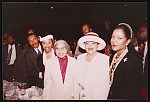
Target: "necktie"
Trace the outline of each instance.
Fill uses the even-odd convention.
[[[8,65],[10,62],[12,51],[12,44],[8,54],[7,58],[8,59],[6,60]]]
[[[39,49],[37,49],[38,51],[38,55],[41,55],[41,53]]]
[[[141,52],[144,56],[145,44],[145,43],[144,43],[140,46]]]

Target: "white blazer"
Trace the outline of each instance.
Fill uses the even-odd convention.
[[[56,57],[52,59],[49,59],[46,65],[45,66],[45,71],[44,88],[42,98],[42,99],[47,100],[63,100],[72,99],[72,91],[74,87],[73,84],[74,86],[74,75],[76,74],[74,74],[76,70],[76,59],[75,59],[71,57],[67,56],[68,58],[68,62],[66,72],[65,79],[64,83],[63,83],[60,67],[58,58]]]
[[[106,100],[108,96],[109,90],[109,57],[103,54],[97,52],[97,53],[91,62],[89,62],[85,61],[85,57],[87,54],[87,53],[79,55],[77,59],[78,73],[76,73],[76,84],[74,90],[73,95],[75,99],[86,100]]]

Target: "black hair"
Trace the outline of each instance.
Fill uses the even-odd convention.
[[[87,25],[89,28],[90,30],[92,27],[92,25],[90,24],[86,24],[86,23],[82,25],[82,29],[84,25]]]
[[[126,25],[119,25],[114,29],[122,29],[125,34],[125,35],[127,38],[128,39],[132,38],[131,37],[132,32],[130,30]]]
[[[35,35],[36,37],[38,36],[34,33],[29,33],[31,34],[26,34],[26,38],[27,38],[32,35]]]
[[[47,32],[43,32],[39,35],[42,37],[45,37],[46,36],[51,34]]]
[[[137,53],[136,49],[135,51],[134,42],[134,34],[132,30],[129,25],[124,23],[125,24],[120,24],[115,27],[113,31],[116,29],[122,29],[128,41],[128,39],[131,39],[130,43],[127,45],[127,47],[130,53],[131,52]],[[115,53],[115,51],[111,50],[111,54],[114,55]]]
[[[135,50],[134,45],[134,34],[131,28],[124,24],[122,24],[118,25],[115,29],[122,29],[128,41],[128,39],[131,39],[130,43],[127,45],[129,51],[134,51]]]
[[[14,37],[12,38],[16,40],[16,36],[15,38],[14,34],[9,34],[8,37]]]

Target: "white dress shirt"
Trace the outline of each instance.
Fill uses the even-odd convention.
[[[38,50],[39,48],[39,50],[41,53],[42,55],[42,49],[40,43],[38,48],[36,48],[34,48],[34,49],[38,55]],[[39,78],[43,79],[42,78],[42,72],[39,72]]]
[[[148,45],[147,41],[143,43],[145,43],[144,55],[143,60],[143,71],[144,69],[145,62],[147,51]]]
[[[16,59],[16,51],[15,44],[13,44],[12,47],[12,52],[10,62],[8,65],[10,65],[14,64],[14,62]],[[8,46],[8,54],[10,49],[11,49],[11,45],[9,43]]]
[[[34,49],[38,55],[38,50],[39,48],[39,50],[42,54],[42,49],[40,43],[38,48],[37,48],[34,48]]]

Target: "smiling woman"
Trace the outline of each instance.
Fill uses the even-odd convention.
[[[96,51],[104,49],[106,45],[105,41],[98,36],[99,35],[93,32],[86,33],[88,34],[84,36],[79,39],[78,43],[80,47],[86,50],[86,53],[82,54],[77,57],[77,68],[78,72],[76,75],[76,83],[75,88],[73,92],[74,96],[75,99],[84,100],[106,100],[108,95],[109,89],[109,57],[106,55],[102,54]]]
[[[121,23],[117,25],[112,34],[111,41],[112,50],[115,51],[115,54],[110,56],[110,69],[109,73],[110,79],[109,83],[111,87],[109,92],[108,99],[115,99],[136,100],[140,100],[140,87],[142,75],[142,58],[139,53],[135,51],[132,40],[134,39],[133,31],[132,30],[130,26],[126,23]]]
[[[73,99],[72,94],[72,90],[74,90],[74,85],[75,81],[74,79],[76,71],[76,59],[69,56],[68,57],[67,51],[69,50],[68,45],[65,40],[59,40],[54,44],[54,48],[56,53],[56,57],[52,59],[49,59],[45,67],[45,74],[44,85],[44,89],[42,97],[43,100],[69,100]]]

